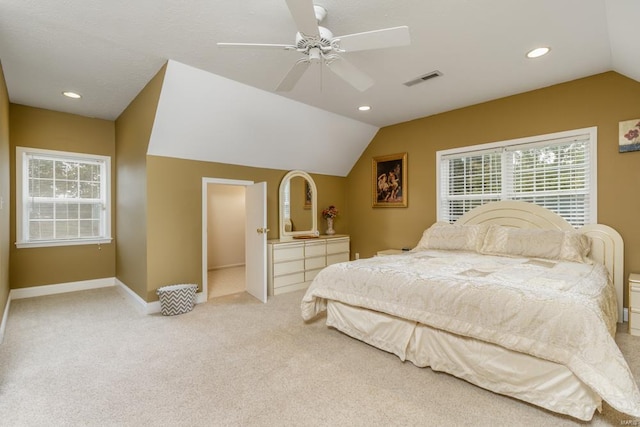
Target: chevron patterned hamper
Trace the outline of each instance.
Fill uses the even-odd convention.
[[[195,304],[195,296],[198,286],[194,284],[178,284],[161,287],[156,292],[159,297],[162,315],[169,316],[181,314],[191,311]]]

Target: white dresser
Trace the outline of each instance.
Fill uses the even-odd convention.
[[[267,240],[267,267],[268,295],[274,295],[306,288],[321,269],[329,265],[350,260],[350,239],[348,235],[336,235],[332,236],[322,236],[313,239]]]

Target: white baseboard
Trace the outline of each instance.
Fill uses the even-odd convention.
[[[160,305],[159,301],[149,303],[132,290],[122,282],[116,278],[115,280],[118,291],[137,308],[144,314],[151,314],[155,313],[160,312]]]
[[[37,286],[26,288],[11,289],[9,298],[12,300],[64,293],[69,292],[79,291],[113,286],[115,285],[114,278],[110,278],[96,279],[90,280],[50,285]]]
[[[212,271],[224,269],[239,267],[242,267],[246,265],[245,263],[239,263],[235,264],[231,264],[218,266],[210,267],[209,266],[208,271]]]
[[[7,322],[11,299],[10,294],[7,300],[4,312],[1,323],[0,324],[0,344],[2,344],[4,337]]]
[[[9,294],[0,326],[0,344],[3,342],[10,306],[12,300],[65,293],[114,286],[114,278],[104,278],[102,279],[97,279],[59,284],[38,286],[26,288],[11,289]]]
[[[197,292],[196,295],[196,304],[206,303],[207,302],[207,298],[204,292]]]
[[[116,278],[115,281],[118,291],[144,314],[153,314],[161,312],[161,306],[159,301],[147,302],[122,282]],[[198,304],[206,302],[206,298],[202,292],[198,292],[196,295],[196,303]]]
[[[628,322],[628,308],[624,308],[623,311],[623,322]]]
[[[50,285],[37,286],[27,288],[11,289],[9,294],[0,326],[0,345],[3,341],[9,312],[10,304],[12,300],[57,294],[115,286],[120,293],[144,314],[152,314],[161,312],[161,307],[159,301],[148,302],[143,299],[122,282],[115,277]],[[203,292],[196,293],[196,304],[207,302],[206,297]]]

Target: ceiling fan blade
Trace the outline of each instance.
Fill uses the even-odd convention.
[[[358,33],[335,37],[333,40],[338,40],[339,49],[348,52],[377,49],[392,47],[409,45],[411,43],[409,29],[407,26],[400,26],[391,28],[377,30],[366,32]]]
[[[217,43],[217,46],[225,48],[229,47],[234,48],[263,48],[285,50],[295,50],[296,46],[291,45],[277,44],[270,44],[248,43]]]
[[[318,21],[317,21],[314,9],[313,0],[286,0],[286,2],[294,21],[299,32],[307,36],[319,36]]]
[[[365,91],[375,83],[372,78],[354,66],[349,62],[343,58],[337,56],[334,60],[326,63],[330,70],[354,87],[360,91]]]
[[[306,58],[300,60],[296,62],[279,84],[275,90],[281,92],[288,91],[292,90],[309,66],[310,62]]]

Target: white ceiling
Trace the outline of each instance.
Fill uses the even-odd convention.
[[[329,11],[323,25],[339,35],[403,25],[409,26],[412,43],[407,47],[349,53],[348,60],[375,79],[375,85],[363,93],[356,91],[332,73],[317,66],[305,74],[294,90],[286,95],[294,100],[380,127],[611,70],[640,81],[640,34],[636,20],[640,15],[639,0],[315,0]],[[296,29],[284,0],[56,0],[0,0],[0,54],[11,102],[105,119],[115,119],[166,61],[170,59],[271,92],[299,56],[296,52],[217,48],[216,42],[292,43]],[[444,76],[408,88],[401,83],[433,70],[440,70]],[[551,46],[551,53],[537,60],[526,60],[525,51],[540,45]],[[61,97],[62,90],[76,90],[84,96],[79,102]],[[357,112],[356,107],[364,102],[374,108],[368,113]]]

